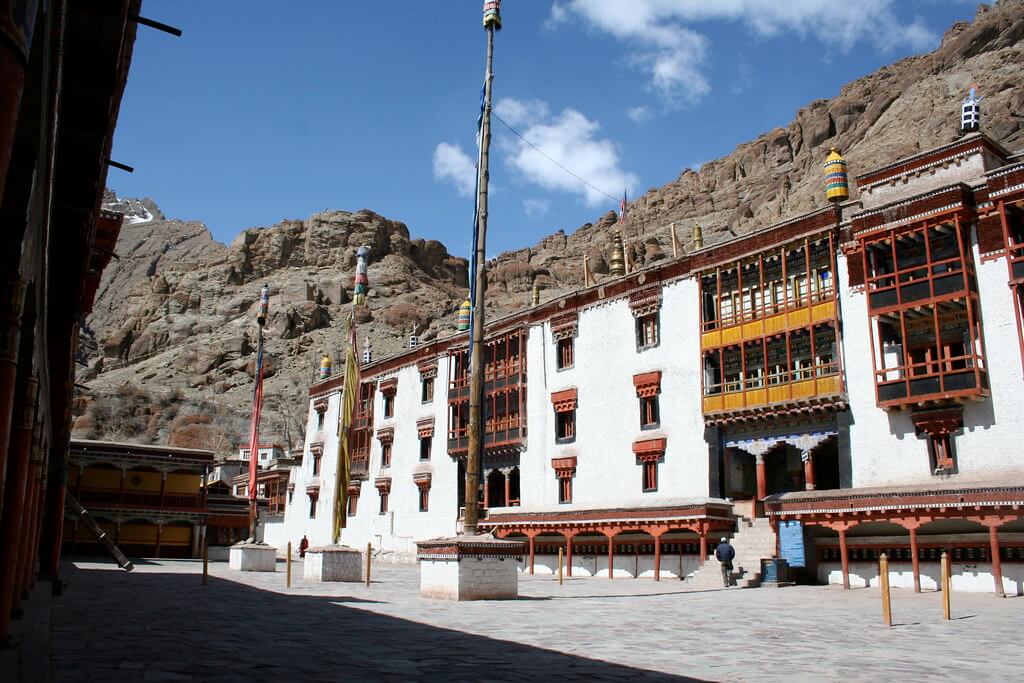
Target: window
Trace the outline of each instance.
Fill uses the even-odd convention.
[[[383,413],[385,418],[393,417],[394,411],[394,394],[386,393],[383,397]]]
[[[381,467],[384,468],[390,467],[391,463],[392,445],[389,441],[388,443],[382,443],[381,448]]]
[[[318,495],[314,493],[309,493],[310,506],[309,509],[309,519],[316,519],[316,511],[318,499]]]
[[[419,487],[419,512],[427,512],[429,507],[429,487]]]
[[[316,450],[312,452],[313,457],[312,460],[312,474],[314,477],[319,476],[320,472],[320,466],[322,454],[322,451]]]
[[[641,429],[650,429],[658,427],[660,424],[658,396],[640,397]]]
[[[560,443],[575,441],[575,409],[561,412],[556,412],[556,441]]]
[[[572,502],[572,478],[568,476],[563,477],[559,476],[559,503],[563,504]]]
[[[636,323],[637,344],[638,350],[642,350],[657,346],[659,339],[659,324],[658,313],[654,312],[637,318]]]
[[[325,415],[324,412],[317,411],[317,429],[322,430],[324,426]]]
[[[434,377],[424,377],[421,382],[421,403],[428,403],[433,401],[434,391]]]
[[[352,491],[349,491],[347,498],[346,504],[346,508],[347,516],[353,517],[357,514],[358,499],[358,495],[353,495]]]
[[[656,491],[658,487],[657,478],[657,460],[646,460],[642,462],[643,484],[643,492],[649,492]]]
[[[388,505],[389,491],[385,490],[380,490],[379,499],[379,514],[386,514],[388,510]]]
[[[430,460],[432,443],[432,437],[425,437],[420,439],[420,450],[419,459],[422,461]]]
[[[379,514],[382,515],[388,513],[389,497],[391,486],[391,479],[388,477],[377,478],[375,482],[375,486],[378,490],[379,496]]]
[[[557,363],[557,369],[561,370],[573,367],[574,363],[574,337],[569,337],[557,340],[557,353],[556,357]]]

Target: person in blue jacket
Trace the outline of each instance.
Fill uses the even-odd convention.
[[[715,556],[721,564],[721,568],[724,587],[731,587],[732,581],[733,561],[735,557],[735,549],[728,542],[727,537],[722,537],[720,542],[715,551]]]

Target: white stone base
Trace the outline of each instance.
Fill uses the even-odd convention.
[[[523,552],[524,544],[477,536],[440,539],[418,543],[421,575],[421,593],[423,597],[461,601],[517,599],[518,595],[518,582],[517,559]]]
[[[325,582],[329,581],[358,582],[362,581],[362,556],[359,551],[349,547],[348,546],[327,546],[308,549],[304,561],[303,578],[313,580]]]
[[[229,567],[234,570],[243,571],[276,572],[276,553],[277,549],[269,545],[259,544],[240,543],[232,546],[229,551]]]

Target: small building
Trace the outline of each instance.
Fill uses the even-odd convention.
[[[73,440],[70,445],[70,464],[69,489],[116,544],[129,556],[162,557],[199,557],[202,526],[208,522],[207,492],[202,481],[214,462],[213,452],[204,450],[84,440]],[[73,515],[64,526],[64,545],[68,555],[106,555],[105,551]]]

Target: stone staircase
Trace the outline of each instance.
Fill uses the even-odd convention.
[[[736,557],[733,561],[733,581],[736,586],[743,588],[751,588],[760,586],[761,577],[760,570],[762,558],[770,558],[776,551],[775,535],[767,519],[759,518],[751,519],[742,517],[737,520],[738,531],[729,539],[736,552]],[[697,571],[688,576],[685,583],[687,587],[702,589],[722,588],[721,569],[720,563],[713,555],[713,550],[720,536],[709,543],[712,554]]]

